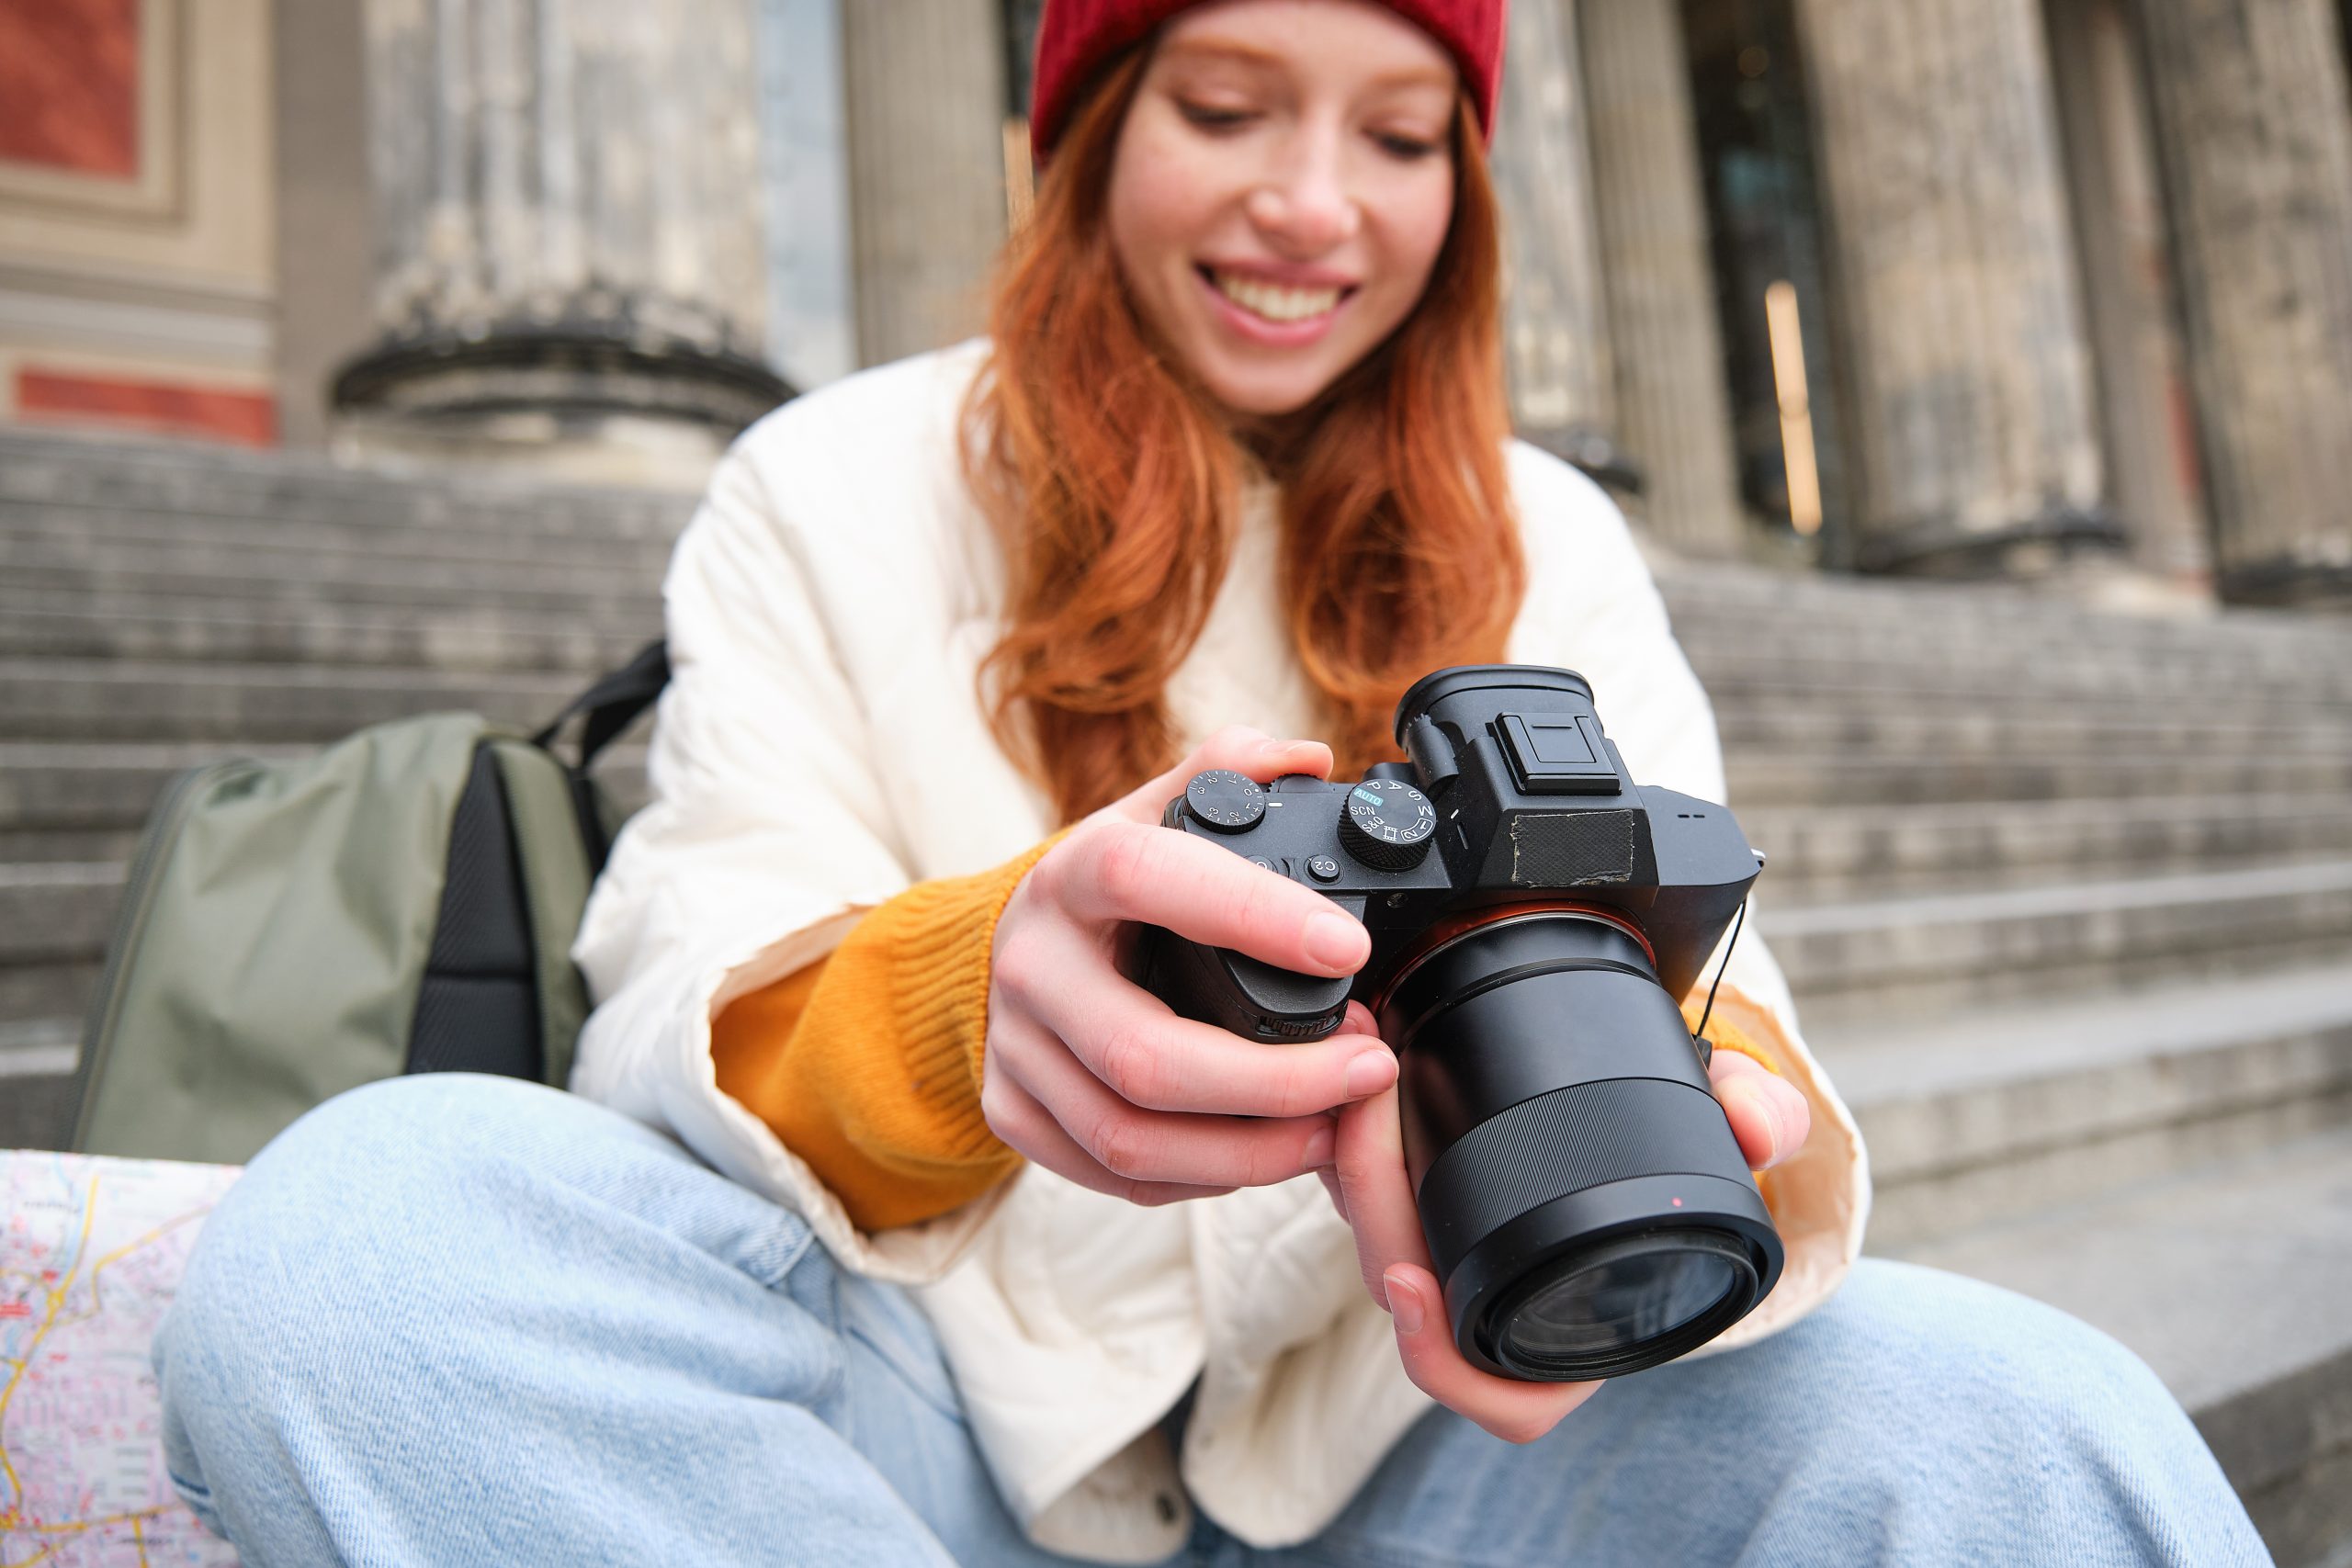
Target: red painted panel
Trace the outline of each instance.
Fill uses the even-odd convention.
[[[87,175],[130,178],[138,174],[139,109],[139,0],[0,0],[0,158]]]
[[[17,401],[20,416],[46,421],[125,427],[154,434],[198,437],[253,446],[274,446],[277,436],[274,399],[267,394],[204,387],[139,381],[25,368],[17,378]]]

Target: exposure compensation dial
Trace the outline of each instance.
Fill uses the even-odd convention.
[[[1339,826],[1340,843],[1351,857],[1374,869],[1401,872],[1416,865],[1426,856],[1439,820],[1432,802],[1414,785],[1394,779],[1366,779],[1350,788]]]
[[[1266,811],[1266,791],[1255,781],[1234,770],[1214,769],[1195,773],[1186,784],[1184,799],[1187,814],[1215,832],[1228,834],[1246,832],[1262,820]]]

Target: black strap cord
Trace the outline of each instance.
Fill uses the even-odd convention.
[[[1705,1030],[1711,1016],[1716,995],[1744,922],[1747,901],[1744,899],[1736,915],[1729,940],[1713,982],[1711,987],[1702,1018],[1693,1034],[1694,1042],[1700,1049],[1702,1065],[1711,1065],[1713,1043],[1705,1036]]]
[[[573,700],[531,739],[533,743],[555,755],[564,767],[592,876],[602,871],[611,849],[611,834],[588,774],[596,756],[657,700],[672,677],[665,640],[658,639],[647,645],[625,665],[605,674]],[[583,715],[576,760],[565,761],[555,748],[560,732],[572,717]]]

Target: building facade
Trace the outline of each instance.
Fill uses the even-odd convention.
[[[1494,166],[1510,221],[1507,369],[1522,432],[1614,484],[1656,538],[1681,553],[1888,572],[2016,575],[2086,552],[2235,603],[2352,604],[2352,153],[2345,0],[1518,0]],[[0,419],[107,425],[378,457],[465,457],[580,475],[691,483],[730,431],[795,389],[973,331],[989,264],[1029,187],[1020,117],[1038,0],[0,0]]]

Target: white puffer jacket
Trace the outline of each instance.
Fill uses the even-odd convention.
[[[678,546],[664,590],[675,681],[662,700],[650,761],[655,800],[628,825],[594,896],[574,951],[597,1004],[582,1040],[573,1089],[673,1134],[720,1171],[799,1212],[846,1268],[912,1286],[938,1332],[984,1455],[1012,1510],[1041,1546],[1119,1562],[1160,1559],[1186,1539],[1192,1501],[1248,1542],[1287,1545],[1324,1528],[1429,1404],[1401,1371],[1387,1319],[1360,1284],[1351,1236],[1313,1179],[1159,1209],[1137,1209],[1031,1168],[979,1201],[922,1225],[868,1235],[767,1127],[715,1087],[708,1024],[718,1007],[827,954],[862,913],[917,882],[994,867],[1053,830],[1048,804],[998,750],[975,695],[975,669],[995,637],[1002,581],[998,551],[960,477],[955,421],[985,345],[975,344],[858,375],[782,407],[739,440]],[[1721,801],[1725,785],[1712,714],[1619,513],[1594,485],[1549,456],[1515,444],[1508,464],[1524,530],[1532,585],[1508,649],[1512,660],[1579,670],[1636,779]],[[1749,921],[1719,1005],[1770,1047],[1813,1106],[1810,1143],[1767,1184],[1789,1263],[1772,1296],[1709,1350],[1744,1344],[1783,1327],[1831,1293],[1858,1253],[1869,1202],[1865,1159],[1854,1122],[1801,1043],[1784,982]],[[1315,733],[1308,688],[1288,649],[1278,608],[1272,496],[1250,497],[1239,544],[1210,622],[1170,693],[1189,740],[1233,722],[1284,737]],[[1199,1392],[1181,1457],[1169,1452],[1156,1423],[1197,1378]]]

